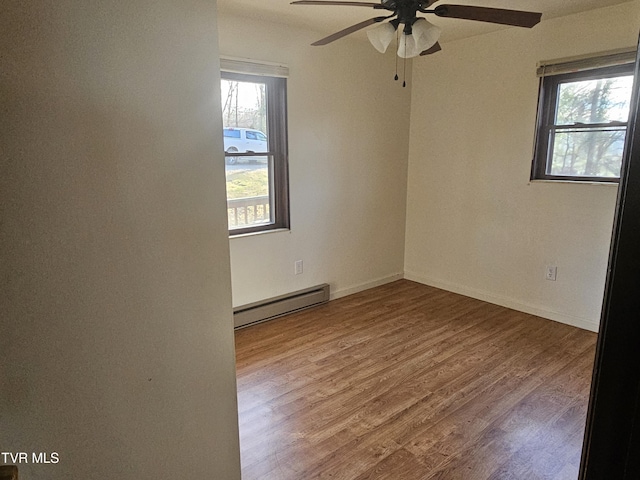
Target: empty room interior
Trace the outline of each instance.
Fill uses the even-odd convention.
[[[309,44],[332,32],[330,26],[320,31],[323,13],[348,7],[290,5],[281,17],[252,2],[219,1],[219,32],[221,57],[269,61],[287,67],[290,230],[261,235],[230,236],[233,306],[240,307],[327,282],[332,290],[329,305],[236,331],[242,465],[245,478],[462,478],[577,478],[596,337],[600,318],[617,192],[617,183],[531,180],[540,80],[535,71],[541,62],[635,48],[640,22],[640,3],[584,4],[573,12],[549,9],[535,28],[498,28],[478,33],[474,23],[450,19],[442,22],[442,52],[411,59],[404,89],[402,58],[398,82],[395,47],[379,54],[361,32],[320,47]],[[371,15],[357,7],[333,32]],[[539,2],[519,2],[518,8],[535,9]],[[513,3],[493,2],[491,6],[513,8]],[[557,359],[552,375],[542,373]],[[303,261],[303,271],[296,274],[295,263]],[[554,279],[547,278],[547,268],[554,267]]]
[[[435,53],[409,55],[400,26],[382,54],[366,35],[386,18],[319,47],[311,44],[350,25],[392,12],[355,5],[290,4],[290,0],[185,0],[20,2],[7,0],[0,20],[3,66],[2,167],[2,322],[0,334],[0,443],[0,473],[20,470],[20,480],[82,478],[209,478],[217,480],[424,479],[578,479],[618,192],[618,180],[640,24],[640,0],[556,1],[460,0],[463,5],[543,13],[531,28],[473,20],[478,11],[420,1],[426,17],[441,30]],[[580,136],[609,134],[599,166],[565,160]],[[564,84],[572,101],[593,106],[558,121]],[[252,84],[256,108],[240,103],[241,84]],[[611,102],[602,119],[593,104],[596,93]],[[312,306],[295,304],[299,297],[322,295]],[[292,312],[270,311],[290,301]],[[539,163],[562,155],[564,164]],[[261,119],[249,119],[250,109],[263,112]]]

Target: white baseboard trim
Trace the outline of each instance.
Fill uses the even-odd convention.
[[[334,291],[332,289],[330,296],[330,300],[334,300],[340,298],[353,294],[358,293],[365,290],[376,287],[399,280],[404,278],[404,273],[398,273],[385,277],[381,278],[368,282],[360,284],[350,287],[344,288]]]
[[[473,298],[497,305],[537,316],[554,321],[597,333],[599,329],[599,323],[583,318],[552,311],[541,307],[520,302],[512,298],[504,297],[488,292],[465,286],[451,283],[427,277],[413,272],[405,271],[404,278],[413,281]]]

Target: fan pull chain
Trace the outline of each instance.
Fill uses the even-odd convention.
[[[404,58],[403,65],[403,88],[406,87],[406,58]]]
[[[406,35],[404,36],[405,48],[405,56],[403,59],[403,88],[407,87],[406,86],[406,61],[407,63],[406,56]]]
[[[398,57],[396,54],[395,59],[395,75],[394,80],[396,81],[399,79],[398,74]],[[396,30],[396,51],[397,51],[399,44],[399,33],[397,28]]]

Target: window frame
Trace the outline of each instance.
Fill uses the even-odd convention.
[[[600,183],[619,183],[620,177],[556,175],[547,173],[551,141],[550,139],[552,130],[557,131],[555,121],[556,116],[559,86],[564,83],[593,80],[605,78],[612,78],[621,76],[634,75],[634,63],[625,63],[619,65],[607,66],[573,72],[542,76],[540,82],[538,110],[535,145],[530,180],[560,181]],[[609,126],[624,127],[626,136],[628,129],[628,118],[627,121],[608,124],[577,124],[561,127],[587,131],[599,126]]]
[[[233,153],[229,154],[224,152],[226,173],[226,157],[231,156],[267,156],[272,167],[269,172],[270,178],[270,208],[272,212],[273,222],[254,225],[232,229],[228,228],[229,236],[233,237],[242,235],[267,232],[290,228],[289,188],[288,163],[287,78],[245,73],[238,73],[221,70],[221,80],[261,83],[266,84],[267,124],[268,152]]]

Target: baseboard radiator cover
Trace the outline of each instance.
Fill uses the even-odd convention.
[[[322,284],[309,288],[261,301],[234,308],[234,328],[241,328],[277,318],[290,313],[329,302],[330,292],[330,288],[329,284]]]

